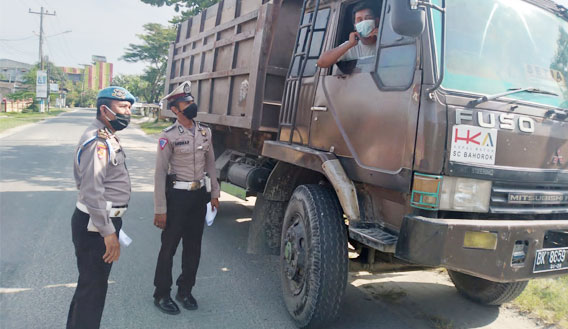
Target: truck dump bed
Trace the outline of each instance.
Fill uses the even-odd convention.
[[[296,35],[296,30],[302,1],[290,1],[284,6],[280,6],[280,0],[224,0],[178,25],[176,41],[170,46],[165,87],[165,95],[184,81],[191,81],[193,94],[199,106],[197,120],[207,123],[260,131],[277,132],[282,93]],[[162,115],[174,117],[173,113],[163,104]]]

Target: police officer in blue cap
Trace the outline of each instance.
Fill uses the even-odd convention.
[[[97,113],[96,118],[85,131],[79,141],[74,158],[74,176],[79,192],[75,210],[71,220],[73,241],[79,274],[77,287],[70,306],[66,328],[99,328],[104,306],[108,284],[108,279],[112,264],[119,259],[120,253],[119,234],[122,224],[121,219],[125,212],[130,198],[131,186],[129,175],[125,163],[125,154],[115,133],[127,127],[130,120],[130,109],[135,99],[125,88],[111,86],[100,91],[97,97]]]

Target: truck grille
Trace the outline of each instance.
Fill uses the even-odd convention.
[[[509,213],[520,214],[561,214],[568,213],[568,186],[564,185],[511,183],[499,182],[494,182],[492,188],[490,207],[490,213],[501,214]]]

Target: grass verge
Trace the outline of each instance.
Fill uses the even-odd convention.
[[[513,303],[517,307],[522,311],[532,313],[542,320],[549,324],[555,324],[561,328],[568,329],[568,275],[557,277],[558,278],[540,279],[530,281],[526,289]]]
[[[151,121],[145,122],[140,125],[141,129],[147,134],[157,134],[161,132],[164,129],[172,125],[172,122],[168,121],[156,120],[155,121]]]
[[[0,133],[8,129],[12,128],[26,124],[37,122],[43,120],[47,118],[56,116],[63,112],[67,112],[65,110],[55,109],[50,109],[50,112],[46,112],[42,113],[38,112],[4,112],[0,113]]]

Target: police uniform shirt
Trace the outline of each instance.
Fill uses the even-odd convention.
[[[106,129],[104,124],[97,119],[88,127],[80,139],[74,163],[74,176],[79,193],[78,200],[86,206],[91,219],[94,225],[103,237],[115,232],[114,226],[109,217],[109,213],[107,209],[107,201],[111,202],[113,207],[127,205],[130,199],[131,187],[130,179],[125,162],[125,154],[117,138]]]
[[[176,181],[188,182],[197,181],[203,179],[206,171],[211,179],[211,198],[219,198],[220,192],[215,165],[215,160],[212,142],[212,135],[210,129],[194,122],[193,132],[186,128],[178,122],[174,124],[166,129],[159,136],[155,174],[154,202],[156,214],[163,214],[167,213],[167,205],[165,193],[166,188],[165,183],[167,174],[176,174]]]

